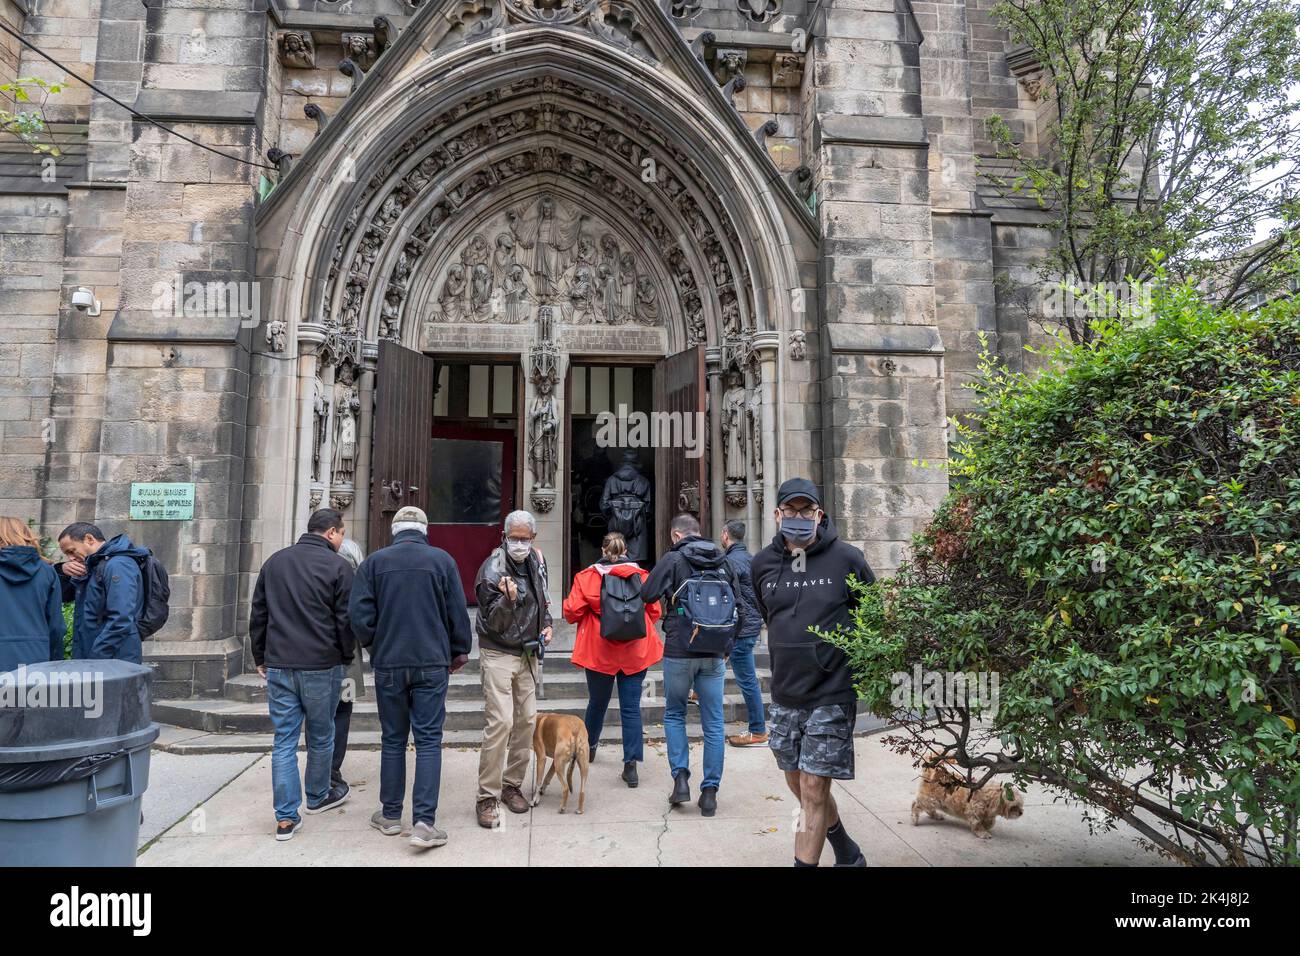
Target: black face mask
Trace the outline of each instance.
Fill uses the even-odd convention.
[[[815,535],[817,523],[815,518],[805,518],[797,517],[782,517],[780,523],[780,530],[784,538],[792,543],[806,542]]]

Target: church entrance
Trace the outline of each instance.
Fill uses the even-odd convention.
[[[628,425],[637,416],[648,416],[653,409],[653,365],[574,364],[570,367],[567,392],[570,485],[566,579],[600,559],[603,536],[611,530],[621,531],[627,540],[630,557],[648,569],[652,567],[661,546],[655,538],[653,479],[654,473],[654,451],[629,432]]]

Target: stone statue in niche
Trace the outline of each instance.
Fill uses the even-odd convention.
[[[791,332],[789,342],[791,359],[797,361],[801,361],[806,359],[807,350],[806,341],[806,333],[800,329],[796,329]]]
[[[279,353],[285,351],[288,327],[287,321],[277,319],[268,323],[266,334],[266,341],[272,352]]]
[[[369,71],[377,56],[377,49],[373,37],[357,33],[345,33],[341,35],[342,56],[352,60],[364,71]]]
[[[346,374],[337,390],[335,440],[332,484],[351,485],[354,479],[358,442],[358,425],[361,406],[359,391],[353,383],[353,375]],[[341,375],[353,368],[349,362],[340,368]]]
[[[744,453],[745,443],[747,400],[742,376],[733,369],[726,376],[726,389],[722,397],[723,415],[722,423],[724,454],[724,473],[728,481],[744,482],[747,478]]]
[[[529,457],[535,488],[554,489],[557,463],[558,419],[557,404],[553,391],[555,382],[549,374],[536,377],[534,384],[537,390],[529,415]]]
[[[757,380],[750,396],[746,407],[752,452],[752,465],[755,478],[761,482],[763,475],[762,430],[762,403]]]
[[[557,293],[557,285],[568,264],[566,256],[576,243],[586,216],[575,211],[557,207],[554,196],[541,195],[534,209],[518,208],[511,210],[508,216],[511,232],[519,249],[524,251],[520,258],[532,275],[538,295],[543,299],[548,299]]]
[[[321,481],[321,456],[325,441],[329,407],[325,386],[318,374],[314,379],[313,410],[313,441],[312,464],[312,480]]]

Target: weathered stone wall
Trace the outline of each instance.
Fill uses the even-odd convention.
[[[66,73],[26,47],[21,48],[18,75],[39,77],[49,82],[66,83],[65,89],[50,98],[46,107],[46,116],[53,122],[85,121],[92,94],[88,87],[72,78],[91,79],[95,70],[100,10],[100,0],[28,0],[28,14],[24,27],[24,35],[39,48],[69,68]]]
[[[820,347],[823,413],[822,451],[831,512],[846,539],[862,546],[873,568],[887,573],[897,568],[914,531],[924,522],[947,488],[943,469],[917,467],[916,459],[941,464],[946,458],[943,351],[936,323],[928,143],[922,117],[920,34],[906,7],[891,0],[833,0],[819,4],[813,16],[811,105],[815,115],[811,138],[823,236],[822,278],[824,327]]]
[[[22,54],[23,47],[15,38],[6,33],[0,32],[0,83],[11,81],[18,75],[18,69]],[[0,0],[0,22],[21,34],[27,10],[26,0]],[[0,93],[0,101],[10,101],[10,97]]]

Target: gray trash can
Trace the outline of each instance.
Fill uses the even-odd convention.
[[[0,866],[134,866],[136,857],[142,798],[148,784],[150,747],[160,730],[149,718],[149,668],[121,661],[72,660],[40,664],[0,674]]]

